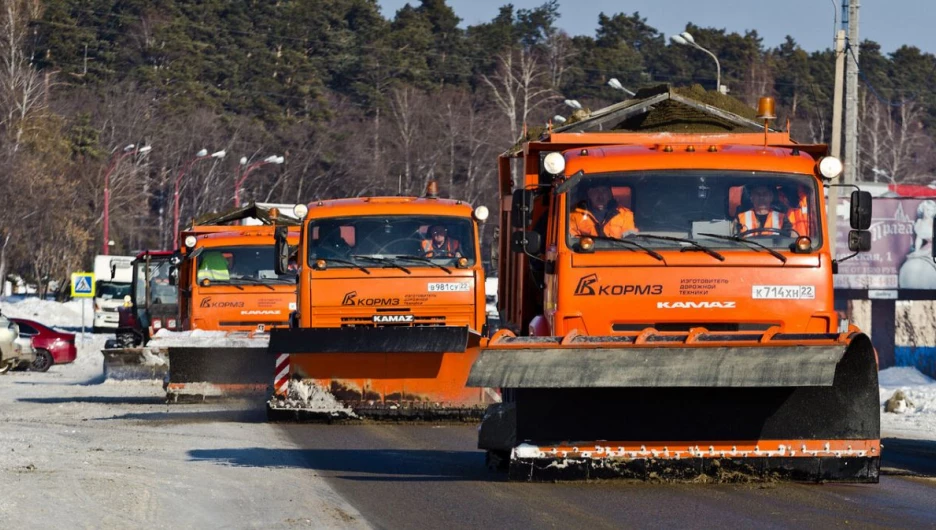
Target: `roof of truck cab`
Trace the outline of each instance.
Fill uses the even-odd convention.
[[[256,245],[261,246],[272,245],[274,241],[274,226],[245,226],[236,231],[218,232],[198,235],[196,247],[241,246],[247,246]],[[289,231],[289,239],[294,242],[298,242],[299,234],[299,229],[297,227]]]
[[[417,197],[386,196],[384,197],[370,197],[348,198],[317,201],[308,204],[309,210],[307,218],[317,218],[341,216],[399,215],[436,215],[469,217],[473,214],[471,205],[464,201],[452,199]]]
[[[587,173],[620,171],[624,168],[635,170],[696,169],[705,170],[742,170],[814,174],[816,159],[807,152],[790,147],[739,145],[718,145],[711,152],[706,144],[670,143],[672,144],[598,146],[584,149],[573,149],[565,152],[567,160],[566,173],[570,174],[582,169]],[[665,151],[664,147],[671,147],[672,151]],[[626,159],[626,164],[622,164],[622,159]]]

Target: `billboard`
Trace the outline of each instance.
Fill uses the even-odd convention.
[[[936,265],[932,258],[933,220],[936,215],[936,200],[930,199],[887,197],[875,197],[873,201],[873,214],[870,228],[872,243],[871,249],[839,264],[838,274],[834,276],[835,288],[846,289],[936,289]],[[849,229],[848,212],[848,198],[843,198],[839,204],[836,244],[836,256],[841,257],[849,255],[847,239]]]

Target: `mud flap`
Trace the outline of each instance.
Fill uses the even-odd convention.
[[[712,442],[801,441],[861,441],[880,441],[877,365],[873,349],[866,335],[857,334],[846,344],[839,342],[817,347],[804,345],[724,348],[654,348],[650,347],[572,348],[488,349],[482,353],[471,372],[468,385],[505,386],[504,399],[515,406],[512,437],[505,431],[504,418],[490,415],[481,424],[478,446],[489,451],[503,451],[507,443],[529,443],[541,447],[566,444],[587,446],[599,440],[621,446],[658,442],[683,447]],[[788,474],[793,480],[877,482],[880,453],[863,455],[824,455],[807,462],[803,453]],[[524,469],[510,472],[513,478],[526,477],[540,468],[555,471],[556,466],[538,465],[548,460],[517,458],[510,461]],[[638,458],[621,468],[629,473],[655,459]],[[579,469],[595,468],[587,457],[584,464]],[[613,472],[614,466],[600,468],[602,474]],[[755,462],[753,454],[744,460]]]
[[[274,360],[266,348],[248,347],[168,347],[169,366],[166,386],[170,401],[186,397],[200,398],[235,395],[267,394],[270,383],[270,375],[274,369]]]
[[[165,350],[141,347],[136,348],[115,348],[102,350],[104,361],[104,373],[105,379],[116,380],[163,380],[168,370],[168,356]]]

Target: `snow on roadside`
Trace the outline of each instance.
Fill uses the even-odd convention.
[[[18,300],[7,300],[0,303],[0,308],[5,316],[34,320],[49,327],[60,328],[66,328],[70,331],[81,328],[82,304],[84,304],[84,320],[85,326],[89,332],[93,324],[93,302],[89,300],[72,300],[63,303],[52,300],[43,300],[35,297]]]
[[[879,392],[881,407],[881,428],[883,437],[889,437],[924,440],[936,440],[936,382],[912,367],[893,367],[880,371],[879,376]],[[905,413],[884,413],[884,404],[897,390],[901,390],[912,405]]]

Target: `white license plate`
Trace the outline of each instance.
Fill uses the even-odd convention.
[[[807,285],[754,285],[752,288],[752,299],[785,299],[789,300],[810,299],[815,299],[815,286]]]
[[[461,282],[457,283],[428,283],[428,292],[466,292],[470,290],[469,283],[464,283]]]

